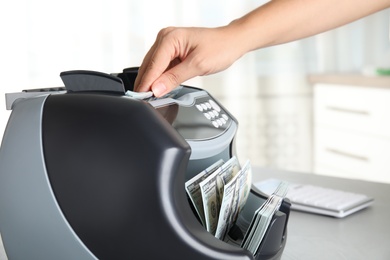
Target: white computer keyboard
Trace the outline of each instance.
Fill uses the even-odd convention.
[[[320,214],[341,218],[367,207],[373,203],[373,198],[367,196],[363,194],[349,192],[317,186],[306,184],[292,184],[290,183],[288,192],[286,197],[290,199],[291,203],[291,209],[296,210]],[[275,179],[269,179],[261,182],[255,183],[255,186],[264,193],[271,194],[280,181]]]

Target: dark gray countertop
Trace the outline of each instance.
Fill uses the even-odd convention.
[[[294,211],[291,212],[288,227],[287,243],[281,260],[299,259],[300,260],[310,259],[323,260],[351,259],[358,260],[374,259],[378,260],[385,259],[390,259],[390,226],[388,222],[390,218],[390,184],[386,184],[330,177],[312,174],[298,173],[255,167],[253,170],[253,183],[270,178],[274,178],[283,180],[294,183],[311,184],[331,188],[365,194],[374,198],[374,204],[363,210],[341,219],[319,215]]]

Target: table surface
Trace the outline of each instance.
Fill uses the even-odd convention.
[[[270,178],[274,178],[293,183],[310,184],[347,191],[365,194],[374,198],[374,203],[369,207],[346,217],[341,219],[320,215],[295,211],[291,211],[288,227],[287,243],[284,252],[282,256],[282,260],[289,260],[296,259],[303,260],[307,259],[326,260],[350,259],[359,260],[374,259],[378,260],[385,259],[390,259],[390,226],[388,222],[390,214],[390,185],[386,184],[330,177],[312,174],[298,173],[254,167],[253,172],[253,183]]]
[[[253,183],[257,182],[270,178],[274,178],[287,181],[293,183],[312,184],[320,186],[365,194],[374,198],[374,204],[363,210],[341,219],[308,213],[291,211],[288,227],[287,243],[281,260],[288,260],[297,259],[301,260],[324,259],[328,260],[349,259],[360,260],[373,259],[377,260],[386,259],[390,259],[390,226],[387,222],[390,214],[390,204],[387,199],[390,199],[390,184],[386,184],[330,177],[310,174],[290,172],[264,168],[253,167]],[[0,260],[7,260],[0,238]]]

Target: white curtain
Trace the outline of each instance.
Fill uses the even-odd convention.
[[[139,65],[161,28],[169,26],[204,26],[211,27],[224,25],[267,1],[197,0],[146,0],[142,1],[120,0],[15,0],[2,2],[0,10],[0,30],[1,34],[0,47],[0,95],[29,88],[62,86],[59,74],[62,70],[85,69],[106,72],[117,72],[126,67]],[[237,141],[238,155],[244,159],[249,158],[255,164],[305,171],[309,171],[311,166],[311,90],[305,79],[308,73],[347,71],[360,71],[368,66],[375,66],[383,61],[384,53],[389,53],[389,11],[387,10],[337,30],[304,40],[249,53],[226,71],[215,75],[194,79],[186,83],[207,89],[222,102],[238,118],[240,125]],[[4,129],[9,113],[5,111],[4,98],[0,98],[0,133]]]

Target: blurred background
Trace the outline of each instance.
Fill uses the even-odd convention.
[[[236,142],[238,155],[241,162],[249,158],[254,165],[311,173],[318,173],[346,177],[371,178],[356,175],[353,168],[344,169],[336,158],[321,168],[322,159],[317,156],[316,148],[320,142],[316,130],[315,85],[323,86],[327,78],[308,80],[314,75],[337,75],[338,79],[330,85],[338,85],[338,80],[343,81],[345,75],[352,75],[358,79],[346,85],[360,85],[362,78],[367,86],[380,85],[381,90],[390,85],[386,76],[377,76],[376,68],[390,68],[389,10],[385,10],[348,25],[310,38],[249,53],[224,72],[209,76],[192,79],[187,84],[206,89],[236,116],[240,124]],[[118,72],[127,67],[138,66],[161,28],[169,26],[203,26],[208,27],[223,26],[267,1],[197,0],[145,0],[141,1],[121,0],[74,0],[60,1],[38,0],[15,0],[3,3],[0,12],[0,27],[1,31],[0,52],[0,132],[3,133],[10,111],[5,110],[4,94],[31,88],[63,86],[59,76],[61,71],[80,69],[108,72]],[[390,181],[390,165],[381,178],[370,180],[381,181]],[[336,150],[339,156],[349,156],[350,152]],[[381,136],[384,140],[390,144],[390,136]],[[360,156],[352,155],[349,160],[355,159]],[[355,94],[348,92],[345,99]]]

